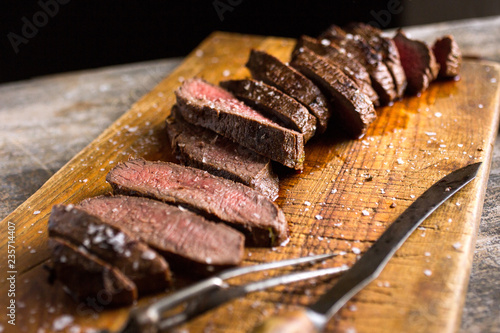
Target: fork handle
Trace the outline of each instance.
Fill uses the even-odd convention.
[[[319,332],[307,314],[305,310],[298,310],[290,312],[277,316],[273,316],[267,319],[253,330],[252,333],[317,333]]]

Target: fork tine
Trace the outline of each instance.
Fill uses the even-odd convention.
[[[328,253],[330,254],[325,254],[309,256],[302,257],[277,261],[261,264],[242,267],[232,268],[224,271],[217,275],[217,276],[223,280],[251,273],[257,272],[289,266],[293,266],[301,264],[309,263],[313,263],[319,261],[328,259],[338,255],[337,253]]]
[[[220,305],[235,298],[240,297],[252,292],[259,291],[280,285],[283,285],[318,277],[337,274],[345,271],[349,268],[346,264],[339,267],[335,267],[309,271],[292,273],[250,283],[244,285],[236,286],[222,290],[218,290],[208,294],[205,298],[197,301],[193,301],[185,310],[171,317],[167,317],[160,321],[158,325],[159,331],[168,330],[193,318],[219,306]]]
[[[152,327],[161,320],[162,313],[182,303],[221,288],[225,286],[225,280],[235,277],[255,272],[308,263],[312,263],[339,255],[335,253],[326,254],[296,258],[255,265],[228,269],[214,276],[189,286],[163,298],[147,307],[135,310],[128,321],[137,323],[136,325],[147,327]]]

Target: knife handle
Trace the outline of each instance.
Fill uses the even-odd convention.
[[[290,312],[277,316],[272,316],[266,320],[253,329],[252,333],[318,333],[318,331],[313,323],[310,319],[305,310],[298,310]]]

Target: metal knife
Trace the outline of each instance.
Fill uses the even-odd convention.
[[[466,166],[447,175],[433,185],[412,203],[386,230],[381,236],[355,264],[345,273],[339,279],[337,283],[314,303],[307,308],[289,313],[281,316],[271,317],[255,329],[254,332],[265,333],[293,333],[321,332],[334,314],[350,299],[378,276],[394,253],[406,240],[415,229],[435,210],[450,197],[476,177],[481,162]]]

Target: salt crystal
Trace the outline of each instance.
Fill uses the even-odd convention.
[[[415,198],[415,195],[410,195],[410,198],[413,198],[411,199]]]
[[[353,304],[354,305],[350,305],[349,308],[349,310],[355,312],[353,311],[357,311],[357,306]]]
[[[478,108],[482,109],[484,107],[483,104],[479,104],[478,107]]]
[[[37,210],[33,212],[33,215],[37,215],[41,213],[41,211]]]
[[[423,254],[427,257],[428,257],[432,254],[430,252],[426,252]]]
[[[142,253],[141,258],[147,260],[152,260],[156,257],[156,253],[150,250],[147,250]]]
[[[227,69],[223,71],[222,75],[225,77],[227,77],[231,74],[229,70],[228,71]]]
[[[203,50],[197,50],[195,53],[196,56],[198,57],[202,57],[204,54]]]
[[[125,243],[125,235],[123,232],[119,232],[114,236],[108,239],[108,243],[112,245],[114,250],[119,253],[122,253],[124,249]]]
[[[437,134],[434,132],[425,132],[426,135],[430,136],[434,136]]]
[[[457,144],[458,147],[463,147],[463,144]]]
[[[315,219],[320,220],[324,219],[323,218],[321,215],[317,215],[316,214]]]
[[[450,219],[449,217],[448,222],[451,223],[452,221],[451,217]]]
[[[332,189],[330,193],[333,194],[337,193],[337,189]]]
[[[128,130],[128,132],[132,133],[137,131],[138,130],[138,126],[134,126],[136,127],[130,127],[126,130]]]
[[[369,215],[369,212],[366,210],[362,210],[362,215],[367,216]]]
[[[331,43],[331,41],[327,39],[322,39],[321,42],[321,44],[325,46],[329,46]]]
[[[454,249],[458,250],[459,249],[461,248],[462,244],[459,242],[457,242],[453,244]]]
[[[65,209],[67,212],[71,211],[74,207],[74,205],[72,204],[68,204],[65,208]]]
[[[438,112],[437,111],[434,115],[439,118],[440,117],[442,116],[442,113]]]
[[[496,83],[497,81],[497,79],[495,78],[491,78],[490,81],[492,83]]]
[[[304,201],[304,205],[309,206],[312,204],[308,201]]]
[[[361,252],[359,248],[355,247],[353,247],[352,250],[353,253],[356,254],[360,254]]]
[[[424,269],[424,274],[427,276],[431,276],[432,275],[432,271],[428,269],[426,269],[425,271]]]
[[[52,329],[55,331],[61,331],[68,327],[72,322],[73,324],[74,319],[72,316],[68,315],[61,315],[54,320],[52,324]]]
[[[403,162],[402,158],[398,158],[397,161],[397,162],[399,165],[404,164],[404,160]]]
[[[207,264],[211,264],[212,262],[212,258],[208,257],[205,259],[205,261]]]
[[[385,194],[385,190],[383,189],[379,189],[381,190],[381,194]]]

